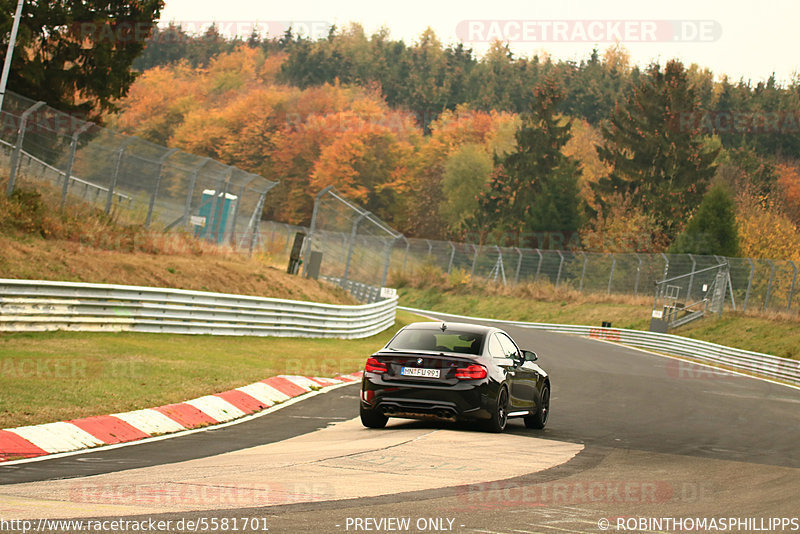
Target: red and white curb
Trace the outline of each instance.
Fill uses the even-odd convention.
[[[308,377],[295,375],[280,375],[229,391],[205,396],[179,403],[115,414],[0,430],[0,463],[22,460],[104,446],[115,445],[226,423],[248,416],[312,391],[353,382],[361,379],[361,372],[331,378]]]

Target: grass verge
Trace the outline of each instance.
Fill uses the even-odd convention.
[[[367,356],[386,343],[399,328],[420,318],[406,312],[398,312],[395,326],[375,336],[358,340],[279,338],[123,333],[86,333],[66,332],[5,334],[0,337],[0,429],[145,408],[181,401],[242,386],[277,374],[298,374],[329,377],[361,370]]]

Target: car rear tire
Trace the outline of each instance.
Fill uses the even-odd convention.
[[[550,398],[550,392],[549,387],[546,383],[543,387],[541,397],[541,402],[538,403],[537,412],[530,416],[524,418],[525,425],[527,428],[538,429],[543,429],[546,425],[549,414]]]
[[[369,410],[361,406],[360,409],[360,416],[363,426],[370,428],[384,428],[388,421],[388,417],[377,411],[373,410]]]
[[[507,425],[508,415],[508,390],[503,386],[498,396],[497,404],[491,418],[486,425],[487,430],[494,433],[500,433],[504,431]]]

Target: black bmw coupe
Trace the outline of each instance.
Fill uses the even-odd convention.
[[[549,414],[550,382],[548,375],[536,362],[538,356],[533,352],[521,349],[506,332],[498,328],[462,323],[422,322],[408,325],[399,331],[386,346],[367,359],[363,377],[360,404],[360,416],[364,427],[384,428],[389,417],[416,419],[469,420],[482,422],[489,431],[504,432],[509,417],[523,417],[527,428],[544,429]]]

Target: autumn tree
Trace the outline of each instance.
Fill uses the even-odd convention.
[[[672,238],[676,235],[685,216],[696,208],[715,171],[714,161],[717,153],[705,147],[696,129],[684,131],[679,127],[681,114],[695,112],[698,108],[695,95],[682,64],[672,59],[663,69],[657,64],[653,64],[624,102],[618,104],[608,124],[602,128],[604,145],[598,148],[599,157],[612,168],[610,175],[598,182],[596,189],[601,203],[614,192],[630,196],[647,211],[652,213],[667,236]]]
[[[112,2],[96,0],[64,0],[59,2],[27,2],[24,7],[8,80],[7,88],[34,100],[41,100],[62,111],[83,113],[95,119],[114,107],[114,101],[125,96],[136,77],[130,66],[140,53],[163,6],[163,0],[145,0]],[[0,48],[6,50],[16,2],[12,0],[0,0]]]
[[[563,123],[556,115],[557,106],[563,98],[563,92],[553,81],[547,81],[536,87],[530,112],[523,116],[521,125],[516,133],[516,149],[502,158],[497,157],[495,163],[498,169],[493,175],[487,188],[480,194],[479,203],[484,218],[495,228],[519,236],[525,232],[545,231],[576,232],[580,225],[578,186],[579,165],[577,161],[564,155],[561,151],[570,138],[570,122]]]
[[[453,231],[463,230],[467,221],[473,216],[478,207],[476,192],[482,190],[488,181],[493,170],[493,158],[482,145],[470,143],[463,145],[449,155],[445,165],[442,183],[443,196],[440,211]]]

